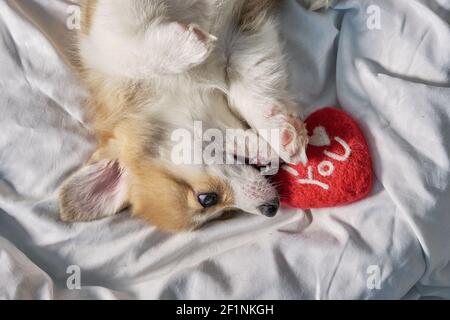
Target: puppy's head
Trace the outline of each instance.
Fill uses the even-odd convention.
[[[161,154],[169,154],[174,145],[162,142],[169,140],[158,134],[158,141],[151,141],[152,146],[158,144],[159,153],[150,152],[143,139],[142,128],[136,131],[139,124],[135,123],[117,134],[119,138],[99,149],[90,162],[65,182],[60,193],[61,215],[62,220],[70,222],[77,221],[89,221],[113,215],[126,207],[130,207],[134,215],[162,229],[171,231],[196,229],[208,221],[216,218],[227,212],[239,210],[245,212],[269,217],[273,217],[279,209],[279,199],[276,190],[260,170],[250,165],[204,164],[178,164]]]
[[[237,209],[250,213],[272,217],[277,213],[279,206],[278,196],[274,188],[258,170],[250,166],[236,165],[214,166],[184,166],[172,165],[160,160],[139,161],[126,167],[122,166],[118,160],[103,160],[86,166],[72,176],[64,185],[60,193],[61,217],[64,221],[90,221],[115,214],[130,205],[134,215],[162,229],[169,230],[192,230],[228,211]]]

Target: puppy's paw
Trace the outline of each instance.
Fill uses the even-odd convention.
[[[308,143],[308,135],[307,130],[305,125],[299,118],[292,116],[282,116],[283,123],[281,128],[280,137],[280,157],[286,162],[292,164],[296,164],[301,163],[306,164],[307,162],[306,148]]]
[[[168,45],[170,52],[165,52],[166,57],[168,62],[165,68],[166,73],[175,74],[185,72],[205,62],[214,48],[214,44],[218,39],[194,24],[185,25],[180,23],[174,22],[169,25],[168,27],[172,36]]]
[[[277,141],[277,147],[280,158],[287,163],[292,164],[297,164],[301,163],[306,164],[307,162],[306,148],[308,144],[308,133],[305,124],[297,117],[293,115],[288,115],[281,113],[275,111],[266,116],[271,123],[271,127],[279,129],[279,141]]]

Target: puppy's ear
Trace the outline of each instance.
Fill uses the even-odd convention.
[[[63,221],[70,222],[95,220],[114,215],[126,207],[128,199],[128,186],[126,170],[121,167],[118,161],[110,160],[100,160],[102,161],[87,165],[77,172],[65,182],[60,191],[60,217]]]

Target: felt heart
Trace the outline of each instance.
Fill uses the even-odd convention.
[[[360,129],[355,121],[343,111],[333,108],[325,108],[314,113],[305,120],[310,137],[310,142],[307,149],[308,163],[296,165],[284,165],[274,179],[278,184],[283,204],[298,208],[319,208],[332,207],[352,203],[365,197],[370,193],[373,183],[373,174],[372,163],[367,143]]]

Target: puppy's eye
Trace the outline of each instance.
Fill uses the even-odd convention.
[[[219,197],[218,196],[216,193],[206,193],[198,195],[198,202],[205,208],[209,208],[217,204],[218,202]]]

